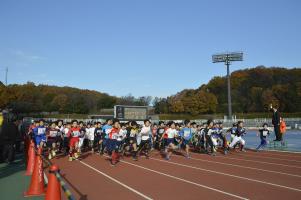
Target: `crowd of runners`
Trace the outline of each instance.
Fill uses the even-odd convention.
[[[145,120],[142,126],[135,121],[131,121],[124,123],[116,119],[109,119],[104,123],[99,122],[89,123],[74,120],[70,123],[65,123],[61,120],[53,122],[46,122],[42,119],[32,123],[29,129],[28,134],[34,141],[37,147],[43,147],[46,156],[50,159],[54,158],[58,152],[62,153],[68,156],[69,162],[79,158],[82,152],[90,152],[102,155],[110,156],[111,164],[114,165],[119,161],[120,157],[127,156],[137,161],[139,157],[143,155],[148,159],[151,151],[158,150],[166,160],[169,160],[174,152],[182,153],[188,160],[191,156],[190,151],[206,153],[215,157],[217,151],[221,151],[226,156],[230,150],[235,148],[245,152],[245,143],[244,136],[246,132],[243,121],[239,121],[233,125],[230,129],[223,129],[223,122],[217,122],[208,119],[207,123],[199,124],[185,120],[181,123],[176,123],[172,121],[166,122],[153,123],[149,120]],[[267,124],[264,124],[262,128],[258,131],[262,141],[258,149],[266,147],[266,138],[270,133]]]

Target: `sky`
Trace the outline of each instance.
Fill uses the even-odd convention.
[[[63,86],[68,86],[105,92],[111,95],[122,96],[131,94],[137,97],[146,95],[164,97],[174,94],[184,89],[197,88],[202,84],[206,84],[213,76],[224,76],[227,68],[221,63],[212,64],[211,55],[222,52],[244,51],[244,61],[231,63],[231,71],[258,66],[258,65],[287,67],[288,68],[301,67],[301,1],[297,0],[121,0],[28,0],[24,1],[10,0],[0,0],[0,81],[4,82],[5,72],[5,67],[9,67],[8,84],[22,84],[29,81],[39,84],[45,84]]]

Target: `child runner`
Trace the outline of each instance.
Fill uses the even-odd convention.
[[[107,141],[107,148],[110,155],[111,153],[111,165],[114,166],[115,166],[118,161],[119,157],[118,150],[118,146],[117,139],[119,134],[120,128],[119,120],[115,119],[114,118],[113,125],[113,126],[109,133],[109,137]]]
[[[33,130],[34,135],[34,139],[35,143],[38,148],[41,147],[41,149],[44,145],[46,141],[46,127],[44,125],[44,120],[42,119],[40,119],[38,124],[37,125]]]
[[[262,128],[260,129],[259,130],[259,134],[261,141],[260,145],[255,149],[258,151],[261,149],[264,149],[266,147],[267,143],[267,137],[270,133],[269,129],[268,128],[268,124],[266,123],[264,123]],[[258,137],[258,134],[257,135]]]
[[[97,122],[96,125],[94,132],[94,144],[90,144],[91,149],[92,147],[92,152],[94,152],[94,147],[96,147],[96,148],[99,152],[100,154],[101,150],[101,146],[102,140],[103,139],[102,136],[102,132],[101,123],[99,122]]]
[[[117,137],[117,146],[119,147],[118,150],[119,153],[123,152],[124,148],[124,145],[127,134],[126,125],[125,123],[121,123],[120,126],[120,130]],[[123,153],[122,154],[123,156]]]
[[[79,122],[80,132],[78,146],[78,153],[81,154],[83,145],[84,143],[84,141],[86,133],[86,129],[83,122],[81,121]]]
[[[91,126],[90,122],[89,124],[88,122],[86,129],[86,134],[85,136],[87,137],[85,137],[88,142],[88,146],[91,150],[93,154],[94,153],[94,149],[93,147],[95,136],[94,138],[95,134],[94,136],[95,132],[95,127]]]
[[[179,134],[182,139],[181,144],[182,148],[184,148],[186,152],[185,158],[190,158],[189,149],[189,143],[192,137],[192,131],[190,125],[191,127],[190,122],[190,120],[185,120],[184,123],[185,127],[179,132]]]
[[[77,120],[73,120],[72,122],[72,126],[70,130],[69,131],[70,138],[69,147],[69,161],[71,161],[78,158],[78,149],[79,137],[81,133],[80,134],[81,129],[78,125],[78,121]]]
[[[132,146],[133,153],[132,151],[133,160],[137,161],[137,140],[138,130],[139,132],[138,127],[138,125],[136,121],[132,121],[131,123],[131,127],[129,128],[128,135],[128,144],[130,147],[130,151]]]
[[[56,129],[58,130],[58,137],[57,135],[58,143],[59,146],[58,147],[59,152],[61,152],[63,147],[62,144],[63,146],[63,137],[64,129],[63,122],[62,120],[58,120],[57,123]]]
[[[141,143],[139,145],[138,150],[139,154],[141,150],[144,149],[145,151],[145,155],[148,160],[149,156],[149,151],[151,147],[151,140],[150,136],[151,134],[150,121],[148,120],[144,120],[144,124],[143,128],[142,128],[140,133],[141,135]]]
[[[235,135],[237,128],[237,123],[233,123],[232,126],[233,127],[229,129],[228,128],[227,133],[230,132],[231,138],[230,142],[232,142],[235,136]]]
[[[58,134],[59,130],[57,129],[56,128],[56,123],[54,122],[52,122],[50,127],[47,132],[47,139],[48,155],[48,159],[51,159],[55,157],[56,155],[57,146],[58,140]]]
[[[166,137],[165,159],[168,160],[170,160],[170,155],[171,157],[172,153],[176,148],[175,141],[175,137],[177,137],[177,131],[175,127],[175,122],[171,121],[170,123],[169,121],[169,127],[171,127],[166,130],[167,139]],[[163,136],[161,137],[164,137],[164,133]]]
[[[69,146],[70,136],[71,124],[68,122],[65,126],[63,134],[63,144],[64,154],[67,155],[68,155],[69,151]]]
[[[207,124],[205,130],[204,130],[206,142],[206,151],[209,155],[211,153],[212,156],[215,156],[216,154],[216,150],[213,143],[212,136],[213,135],[215,131],[214,128],[214,124],[213,120],[209,119],[207,122]],[[209,146],[211,150],[211,152],[209,152],[209,151]]]
[[[241,145],[241,151],[245,152],[246,150],[244,149],[245,141],[242,137],[245,133],[246,135],[246,131],[243,126],[244,126],[244,125],[243,121],[238,121],[237,125],[237,129],[235,134],[235,138],[234,136],[233,140],[229,146],[229,149],[233,147],[239,142]]]
[[[113,120],[111,119],[107,119],[106,122],[106,124],[102,127],[103,137],[104,135],[103,140],[101,145],[101,149],[100,154],[103,154],[104,152],[104,150],[107,144],[106,144],[109,137],[109,133],[111,132]]]
[[[159,124],[159,126],[157,130],[157,138],[156,145],[158,150],[160,150],[164,149],[164,139],[161,139],[164,137],[162,137],[165,132],[167,129],[163,121],[160,121]]]
[[[157,137],[157,133],[158,127],[156,123],[154,123],[152,129],[152,140],[153,142],[152,149],[155,149],[156,147]]]

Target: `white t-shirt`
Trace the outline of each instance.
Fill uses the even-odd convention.
[[[86,133],[85,137],[89,140],[94,140],[94,135],[95,127],[89,127],[91,128],[86,128]]]
[[[64,130],[64,137],[68,137],[69,130],[70,129],[66,127]]]
[[[121,141],[126,138],[127,130],[123,130],[121,128],[117,137],[117,141]]]
[[[150,137],[151,131],[150,127],[143,126],[143,128],[141,130],[141,139],[144,140],[144,141],[149,139]]]
[[[60,136],[64,131],[64,127],[62,125],[61,127],[57,126],[56,125],[56,129],[58,129],[58,136]]]
[[[168,139],[172,139],[176,137],[178,135],[178,131],[175,129],[168,128],[166,131],[168,138]]]

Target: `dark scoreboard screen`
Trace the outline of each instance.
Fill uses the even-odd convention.
[[[144,120],[148,118],[148,112],[147,114],[148,108],[145,106],[132,106],[116,105],[114,108],[114,117],[121,120]]]

